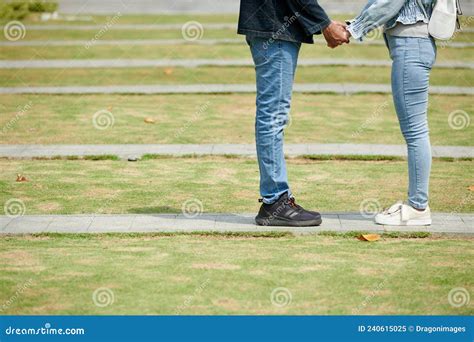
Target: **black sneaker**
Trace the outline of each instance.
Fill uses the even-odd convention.
[[[255,219],[258,225],[267,226],[295,226],[299,227],[318,226],[322,223],[321,215],[317,212],[308,211],[296,204],[294,198],[288,198],[288,194],[284,193],[275,203],[269,204],[262,203],[261,207],[258,214]]]

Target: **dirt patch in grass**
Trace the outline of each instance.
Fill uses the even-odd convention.
[[[183,276],[179,275],[181,276],[172,276],[169,278],[171,282],[178,283],[188,283],[192,281],[193,279],[191,277]]]
[[[255,269],[257,270],[252,270],[247,273],[254,276],[263,276],[269,274],[263,270],[259,269]]]
[[[229,168],[221,168],[219,169],[214,171],[213,176],[212,178],[219,181],[231,182],[235,182],[236,178],[237,170]]]
[[[431,266],[436,267],[461,267],[461,265],[460,264],[456,262],[439,261],[431,263]]]
[[[192,268],[196,269],[213,270],[237,270],[241,268],[239,265],[226,264],[220,263],[200,263],[196,264],[192,264]]]
[[[69,271],[65,273],[64,276],[71,277],[87,277],[95,275],[93,273],[77,271]]]
[[[89,198],[94,198],[99,196],[105,199],[115,198],[121,190],[116,190],[108,188],[90,188],[81,195],[81,196],[85,196]]]
[[[46,312],[52,314],[56,312],[61,311],[67,310],[71,308],[71,305],[68,305],[64,303],[54,302],[55,303],[50,303],[32,308],[31,310],[31,314],[34,315],[38,315],[43,314]]]
[[[296,270],[297,273],[302,273],[313,272],[318,271],[325,270],[329,269],[329,266],[323,265],[312,265],[308,266],[304,266],[297,269]]]
[[[376,276],[381,274],[381,273],[380,269],[367,267],[357,267],[356,270],[357,273],[364,276]]]
[[[236,311],[241,309],[241,307],[240,303],[236,300],[229,298],[223,298],[215,300],[214,299],[213,304],[216,306],[224,309],[230,311]]]
[[[43,212],[49,212],[59,210],[62,208],[61,204],[60,204],[56,202],[44,202],[46,203],[41,203],[36,206],[37,209]]]
[[[73,263],[79,265],[91,266],[98,265],[100,264],[100,260],[97,258],[81,258],[83,259],[75,260],[74,259]]]
[[[48,277],[48,281],[61,282],[67,282],[72,280],[73,279],[77,281],[82,281],[84,280],[80,278],[91,277],[92,277],[96,274],[89,272],[71,271],[73,272],[68,272]]]
[[[41,268],[39,260],[30,253],[26,251],[22,250],[11,250],[4,252],[0,253],[0,259],[3,264],[4,262],[6,266],[11,266],[15,267],[28,268],[28,270],[36,269],[37,268]]]
[[[157,252],[149,256],[149,258],[150,262],[155,263],[160,260],[160,261],[168,257],[170,255],[167,253]]]
[[[114,252],[124,252],[128,253],[141,252],[148,252],[156,250],[156,248],[154,247],[148,247],[134,246],[130,246],[128,247],[114,248],[110,250]],[[168,254],[164,255],[167,256],[167,255]]]
[[[343,263],[347,261],[342,258],[334,257],[335,256],[324,255],[312,253],[298,253],[300,254],[295,254],[293,257],[300,260],[311,261],[319,261],[323,258],[325,263]]]

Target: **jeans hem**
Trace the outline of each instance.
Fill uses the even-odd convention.
[[[426,206],[421,206],[417,204],[416,204],[410,200],[408,200],[408,204],[412,207],[419,210],[425,210],[428,206],[428,204],[424,205]]]
[[[292,196],[292,194],[290,190],[286,190],[276,194],[269,199],[264,197],[262,200],[263,203],[266,204],[272,204],[276,202],[282,195],[286,193],[288,194],[288,198],[291,198]]]

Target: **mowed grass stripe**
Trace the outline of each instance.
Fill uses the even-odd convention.
[[[172,14],[164,13],[162,14],[131,14],[121,15],[115,23],[120,24],[183,24],[189,21],[196,21],[205,26],[206,23],[238,23],[238,14],[230,14],[226,13],[216,14],[202,14],[198,13],[186,14]],[[47,26],[53,24],[77,26],[90,25],[104,25],[111,22],[113,15],[78,15],[76,20],[64,20],[58,19],[53,21],[41,21],[38,15],[32,15],[22,20],[25,25],[31,24]],[[349,18],[354,18],[357,13],[335,14],[329,13],[332,20],[346,21]],[[470,16],[460,16],[461,25],[465,28],[469,28]],[[9,21],[2,19],[0,25],[5,25]]]
[[[117,85],[164,84],[168,85],[191,84],[247,84],[255,82],[255,72],[253,67],[247,66],[243,67],[210,67],[188,68],[173,67],[159,68],[105,68],[89,69],[85,68],[71,69],[0,69],[0,86],[6,87],[23,86],[52,86]],[[311,66],[306,66],[298,68],[296,76],[295,83],[357,83],[390,84],[391,67]],[[459,86],[471,87],[474,83],[474,70],[433,68],[430,85]]]
[[[201,201],[205,212],[213,213],[254,212],[258,209],[258,166],[255,159],[215,157],[169,158],[142,161],[135,163],[124,161],[109,161],[19,160],[0,160],[0,204],[11,198],[17,198],[23,201],[29,214],[132,213],[180,213],[185,201],[192,198]],[[315,161],[304,159],[288,159],[290,185],[301,204],[324,211],[358,211],[363,199],[377,199],[381,206],[389,206],[394,200],[406,198],[407,176],[406,161]],[[473,212],[474,204],[469,199],[471,195],[468,186],[474,183],[474,161],[456,161],[450,162],[434,160],[430,183],[430,205],[433,210],[444,212]],[[30,182],[20,183],[15,182],[18,173],[26,176]]]
[[[204,25],[207,23],[237,23],[238,16],[234,14],[204,14],[194,13],[192,14],[129,14],[118,16],[114,22],[117,24],[183,24],[189,21],[196,21],[201,23]],[[62,20],[60,19],[52,21],[41,21],[38,15],[32,15],[22,20],[25,25],[33,24],[47,26],[53,24],[76,26],[91,25],[105,25],[111,22],[115,15],[87,15],[80,14],[76,16],[76,20]],[[0,20],[0,25],[4,25],[9,22],[5,19]],[[342,15],[337,17],[342,18]]]
[[[51,30],[47,31],[39,30],[31,30],[27,32],[22,42],[27,41],[51,41],[90,40],[94,39],[99,40],[125,40],[174,39],[184,39],[181,29],[161,30],[132,30],[124,29],[106,30],[102,31],[98,30],[76,30],[72,28],[68,30]],[[223,29],[203,30],[202,39],[215,39],[234,38],[243,37],[236,34],[236,29],[229,28]],[[1,34],[0,41],[8,41],[8,38]],[[99,31],[101,32],[99,38],[95,38]]]
[[[205,95],[87,95],[83,96],[65,95],[0,95],[1,108],[0,127],[4,127],[1,142],[5,144],[133,144],[254,143],[255,96],[250,94]],[[346,143],[403,144],[398,122],[393,106],[391,95],[331,95],[294,93],[290,126],[286,129],[285,138],[287,143]],[[451,128],[448,120],[450,113],[461,110],[469,114],[473,112],[474,104],[469,96],[459,96],[431,95],[429,107],[429,120],[432,142],[436,145],[473,146],[473,125],[457,130]],[[93,114],[101,110],[110,110],[115,123],[105,131],[94,129]],[[156,124],[145,124],[144,118],[153,118]]]
[[[95,315],[114,314],[222,315],[233,314],[296,314],[347,314],[414,315],[419,314],[472,315],[472,304],[454,308],[447,300],[448,294],[453,288],[472,285],[472,240],[447,238],[439,239],[384,239],[375,243],[363,243],[354,238],[318,236],[280,237],[225,236],[95,235],[64,235],[51,234],[38,236],[0,237],[0,302],[16,298],[5,310],[4,314],[91,314]],[[99,307],[90,299],[95,290],[105,287],[113,291],[114,303],[105,307]],[[276,287],[285,287],[291,294],[291,303],[283,307],[272,305],[271,294]],[[18,296],[18,285],[28,284],[22,295]]]
[[[91,39],[110,40],[132,39],[136,40],[149,39],[185,39],[181,29],[157,30],[144,29],[142,30],[134,29],[92,30],[76,30],[73,28],[66,30],[28,30],[23,41],[38,41],[61,40],[87,40]],[[206,29],[203,27],[199,35],[200,39],[220,39],[241,37],[236,34],[236,28]],[[460,31],[451,42],[472,42],[474,39],[474,33]],[[381,33],[377,35],[375,40],[382,41],[383,38]],[[7,36],[1,35],[0,41],[8,41]],[[322,40],[323,38],[318,35],[314,39]],[[98,31],[100,34],[99,38],[95,38]]]
[[[136,59],[143,58],[166,59],[191,59],[195,58],[204,59],[227,59],[250,58],[249,48],[244,44],[235,45],[230,44],[206,46],[202,45],[186,45],[180,44],[176,45],[161,46],[157,45],[151,46],[139,45],[93,46],[88,49],[83,46],[71,46],[66,48],[59,46],[46,47],[42,46],[29,47],[11,46],[3,46],[0,50],[0,59],[5,60],[58,59],[95,59],[121,58]],[[363,59],[389,59],[387,48],[383,46],[356,44],[345,45],[336,49],[330,49],[321,44],[308,45],[304,44],[300,52],[300,58],[317,58],[328,59],[332,58]],[[458,61],[473,61],[474,48],[452,48],[448,46],[444,48],[439,48],[437,59],[441,61],[457,60]]]
[[[158,68],[181,67],[186,68],[209,67],[255,67],[252,59],[171,59],[116,59],[75,59],[27,60],[0,60],[0,69],[50,69],[113,68]],[[367,59],[298,59],[298,67],[333,66],[372,67],[390,67],[393,63],[388,59],[379,60]],[[436,68],[459,69],[474,69],[474,62],[452,61],[437,61],[435,64]]]

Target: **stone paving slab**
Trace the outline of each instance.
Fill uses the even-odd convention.
[[[181,39],[140,39],[98,40],[30,40],[8,41],[1,41],[0,46],[28,46],[32,47],[37,46],[82,46],[86,47],[101,46],[124,46],[126,45],[133,46],[142,45],[140,46],[165,45],[179,45],[183,44],[192,45],[210,45],[233,44],[247,44],[243,38],[202,39],[190,41],[191,40]],[[474,47],[474,43],[468,42],[460,42],[446,41],[437,44],[441,47],[460,48]],[[374,40],[361,42],[354,40],[350,44],[361,44],[368,45],[385,46],[385,42],[382,40]],[[325,40],[320,38],[315,39],[315,44],[327,44]]]
[[[433,147],[432,148],[432,156],[435,157],[446,157],[461,158],[466,157],[470,158],[474,157],[474,148],[466,146],[467,147],[441,146],[435,146]]]
[[[240,93],[255,93],[256,89],[255,84],[192,84],[190,85],[146,85],[94,86],[67,86],[11,87],[0,87],[0,94],[110,94],[217,94]],[[293,90],[298,93],[325,93],[346,94],[344,95],[363,93],[383,93],[387,94],[391,93],[391,86],[387,84],[347,83],[310,83],[306,84],[295,84]],[[436,86],[430,86],[430,94],[456,95],[474,95],[474,87]]]
[[[255,225],[254,220],[255,214],[203,214],[190,218],[181,214],[117,215],[25,215],[8,220],[0,215],[0,234],[39,233],[43,232],[74,233],[90,233],[113,232],[121,233],[132,232],[191,232],[195,231],[218,232],[248,232],[271,231],[289,231],[297,234],[314,233],[325,231],[343,232],[348,231],[367,231],[376,232],[399,231],[414,232],[424,231],[429,232],[470,235],[474,235],[473,214],[447,214],[437,213],[433,214],[433,224],[429,226],[418,226],[402,227],[382,226],[374,224],[371,218],[366,218],[357,213],[329,213],[323,215],[323,224],[319,227],[268,227]],[[468,218],[467,223],[462,218]]]
[[[57,233],[73,231],[77,233],[84,233],[88,231],[89,227],[94,220],[94,216],[81,216],[77,217],[73,216],[69,216],[63,215],[65,216],[55,216],[46,229],[46,232],[59,232]],[[10,229],[11,223],[6,229]]]
[[[135,217],[131,215],[129,219],[124,219],[124,216],[115,216],[101,215],[93,217],[89,226],[85,231],[89,230],[95,232],[113,232],[116,230],[120,230],[127,231],[131,230]]]
[[[48,232],[48,226],[55,220],[61,220],[61,217],[45,216],[22,216],[21,219],[14,218],[6,224],[0,220],[0,233],[33,233]],[[84,225],[86,222],[84,220]]]
[[[230,59],[226,60],[218,59],[59,59],[57,60],[0,60],[0,69],[16,69],[33,68],[37,69],[48,68],[118,68],[153,67],[179,67],[192,68],[205,66],[224,67],[241,67],[239,66],[253,67],[253,63],[251,59]],[[300,59],[297,66],[366,66],[371,67],[376,66],[387,67],[391,67],[391,60],[352,59]],[[470,62],[454,61],[436,61],[436,68],[459,68],[474,69],[474,63]]]
[[[29,158],[40,157],[102,155],[116,155],[124,159],[131,157],[141,157],[145,154],[152,154],[178,156],[191,155],[221,155],[256,156],[255,144],[157,144],[97,145],[0,145],[0,157],[13,158]],[[377,155],[406,157],[407,153],[406,145],[364,144],[285,144],[285,154],[290,157],[306,155]],[[432,153],[433,157],[474,158],[474,147],[468,146],[432,146]]]

